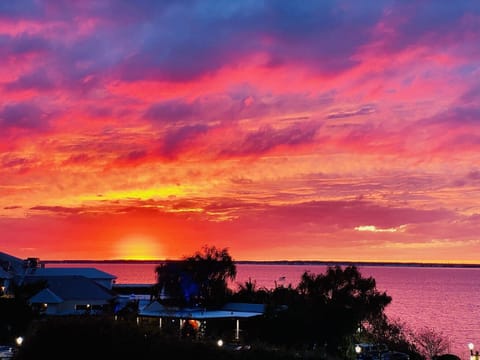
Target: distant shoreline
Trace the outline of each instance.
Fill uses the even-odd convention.
[[[480,264],[460,264],[438,263],[424,263],[410,262],[406,263],[400,262],[361,262],[339,261],[315,261],[293,260],[256,261],[242,260],[244,261],[235,261],[236,264],[269,265],[318,265],[333,266],[337,265],[362,267],[362,266],[395,267],[423,267],[446,268],[480,268]],[[70,264],[74,263],[81,264],[101,263],[108,264],[159,264],[165,262],[170,262],[181,261],[179,260],[167,260],[163,259],[153,260],[135,260],[114,259],[110,260],[42,260],[41,263],[46,264]]]

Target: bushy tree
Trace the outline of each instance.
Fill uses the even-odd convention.
[[[363,321],[375,319],[382,316],[385,308],[391,301],[391,297],[384,292],[379,292],[376,288],[376,282],[372,277],[364,278],[355,266],[347,266],[344,270],[339,266],[327,267],[326,273],[316,275],[305,271],[297,288],[305,299],[306,305],[305,309],[311,314],[310,317],[318,326],[311,326],[318,339],[326,342],[330,350],[334,351],[340,347],[346,347],[350,345],[348,341]]]
[[[411,338],[411,331],[407,324],[397,319],[390,319],[384,313],[383,315],[362,323],[359,333],[356,334],[356,342],[384,344],[388,347],[389,350],[401,352],[408,354],[411,360],[420,360],[423,358],[412,341]]]
[[[339,266],[328,267],[325,274],[315,274],[308,272],[302,274],[300,282],[296,288],[290,287],[278,287],[270,291],[268,302],[270,310],[267,314],[267,319],[260,324],[262,330],[258,332],[260,337],[269,342],[294,346],[307,346],[311,348],[326,350],[334,354],[345,354],[346,350],[353,347],[351,342],[360,324],[366,321],[373,321],[384,316],[384,309],[392,300],[386,293],[377,291],[375,281],[372,277],[364,278],[355,266],[349,266],[343,269]],[[278,311],[282,305],[287,305],[287,311]]]
[[[170,262],[160,265],[156,268],[157,278],[157,287],[160,295],[163,291],[169,299],[171,303],[175,303],[179,305],[193,305],[191,304],[206,306],[221,304],[229,293],[228,284],[228,280],[233,280],[236,275],[236,266],[227,249],[219,249],[213,246],[211,247],[206,246],[193,255],[185,258],[177,262]]]
[[[243,283],[239,283],[237,291],[232,295],[232,300],[241,302],[260,303],[268,303],[271,295],[270,291],[264,287],[258,288],[255,280],[250,279]]]
[[[166,305],[174,305],[185,306],[189,301],[192,290],[186,281],[192,277],[186,272],[185,266],[182,262],[168,261],[156,267],[155,271],[157,275],[157,281],[156,286],[158,298]],[[198,294],[198,290],[194,289],[193,292]]]

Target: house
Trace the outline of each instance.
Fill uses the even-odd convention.
[[[242,303],[228,303],[218,309],[190,308],[185,308],[167,307],[161,304],[157,301],[153,301],[147,306],[139,311],[137,321],[139,323],[146,320],[158,319],[158,325],[161,330],[165,326],[175,326],[178,330],[182,331],[187,327],[191,328],[196,332],[204,335],[207,328],[212,327],[206,323],[215,323],[217,328],[220,321],[221,322],[232,324],[225,327],[232,330],[234,322],[235,326],[233,339],[238,341],[240,337],[240,320],[244,321],[254,318],[264,316],[266,308],[264,304]]]
[[[43,276],[25,276],[25,284],[30,284],[41,281],[45,283],[45,287],[29,299],[29,303],[39,312],[48,315],[77,315],[89,313],[96,314],[109,310],[116,296],[111,290],[101,285],[95,281],[86,277],[77,275],[69,276]]]
[[[28,300],[32,307],[42,313],[49,315],[68,315],[88,313],[99,313],[110,308],[116,296],[112,289],[116,276],[94,268],[45,268],[38,258],[28,258],[23,260],[8,254],[0,252],[0,295],[8,294],[12,284],[21,285],[31,285],[31,289],[35,288],[34,284],[38,284],[38,291]]]

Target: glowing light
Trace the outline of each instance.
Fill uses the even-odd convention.
[[[372,225],[361,225],[363,226],[358,226],[354,228],[355,230],[363,232],[391,232],[389,233],[405,231],[406,225],[402,225],[398,227],[390,228],[377,228],[376,226]]]
[[[155,238],[143,235],[130,235],[120,240],[116,246],[115,256],[120,259],[131,260],[153,260],[158,259],[162,257],[162,250],[160,245]]]
[[[219,339],[217,342],[217,346],[222,347],[224,343],[222,339]]]
[[[21,346],[24,340],[24,338],[20,336],[16,338],[15,341],[18,346]]]

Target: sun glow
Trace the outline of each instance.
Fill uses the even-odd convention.
[[[120,259],[131,260],[153,260],[162,258],[162,249],[156,238],[144,235],[131,235],[121,239],[117,244],[115,250],[115,254],[116,258]]]

